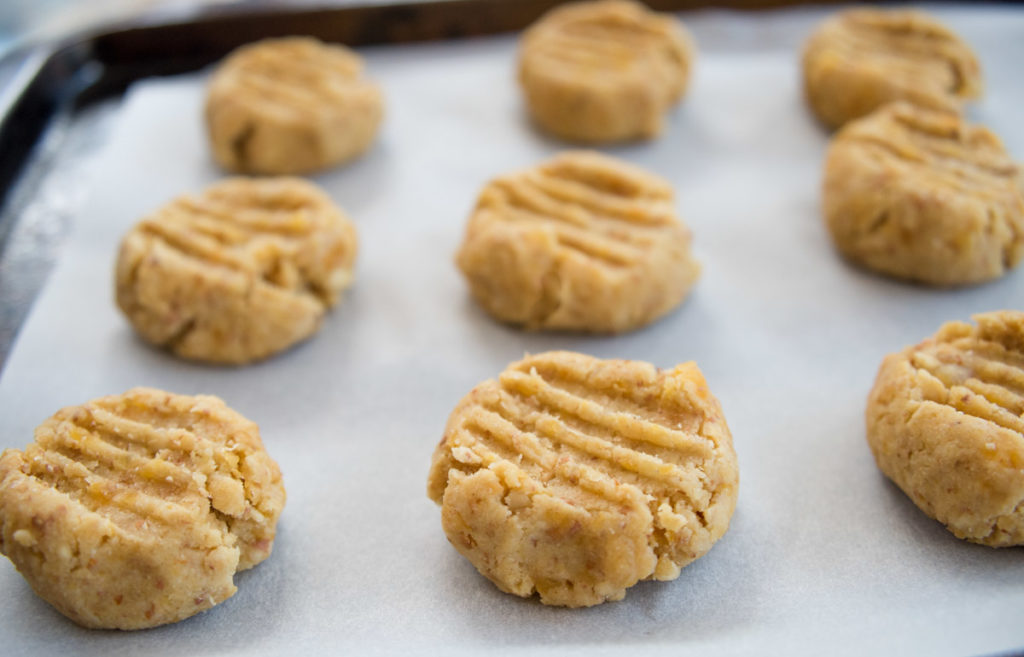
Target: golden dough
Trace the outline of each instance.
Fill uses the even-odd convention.
[[[209,86],[205,109],[207,127],[214,158],[220,166],[232,172],[254,174],[305,174],[351,160],[367,150],[375,137],[383,114],[383,97],[378,87],[362,76],[363,63],[360,57],[344,46],[322,43],[307,36],[263,40],[240,48],[227,57],[214,73]]]
[[[268,357],[314,334],[327,310],[337,303],[341,291],[351,284],[356,248],[356,232],[351,222],[318,187],[299,179],[235,179],[218,182],[198,197],[180,197],[142,220],[122,240],[116,267],[116,297],[118,305],[142,337],[185,358],[211,362],[239,364]]]
[[[590,152],[567,152],[535,168],[499,177],[484,186],[471,217],[456,260],[478,302],[497,319],[535,329],[562,329],[620,333],[648,324],[671,310],[683,300],[698,277],[701,268],[691,255],[691,234],[674,213],[672,188],[665,180],[609,157]]]
[[[443,528],[451,544],[501,590],[525,597],[537,592],[544,604],[578,607],[624,598],[627,588],[644,579],[673,580],[681,568],[705,554],[726,531],[736,503],[739,473],[730,433],[720,407],[696,365],[690,362],[665,372],[639,361],[604,360],[569,352],[547,352],[511,364],[499,377],[476,386],[455,408],[434,455],[428,482],[428,496],[441,506]]]
[[[215,397],[179,395],[138,387],[125,393],[62,409],[35,430],[35,441],[23,451],[8,449],[0,457],[0,551],[8,557],[40,596],[76,623],[91,628],[141,629],[178,621],[215,606],[235,594],[234,572],[255,566],[270,555],[285,495],[279,468],[264,450],[257,427]]]
[[[835,136],[827,154],[823,190],[825,219],[834,242],[843,255],[862,266],[892,276],[940,286],[974,284],[1003,276],[1024,258],[1024,186],[1020,168],[1009,158],[997,136],[982,127],[968,124],[957,115],[921,109],[900,102],[849,124]]]
[[[830,128],[837,128],[849,121],[866,115],[890,102],[903,100],[927,108],[957,112],[964,100],[978,98],[982,92],[981,72],[975,54],[960,38],[925,12],[902,9],[895,10],[860,8],[841,12],[830,18],[813,33],[804,47],[803,68],[805,95],[811,108],[820,121]]]
[[[955,321],[943,325],[935,336],[884,358],[866,406],[867,441],[882,472],[896,483],[922,511],[946,525],[958,538],[995,547],[1024,545],[1024,311],[999,311],[974,316],[977,326]]]
[[[569,140],[594,143],[653,138],[662,132],[665,112],[683,96],[689,80],[694,52],[691,39],[679,21],[668,15],[651,12],[642,4],[628,0],[604,0],[566,5],[551,10],[526,31],[520,44],[519,79],[531,116],[538,125],[551,134]]]

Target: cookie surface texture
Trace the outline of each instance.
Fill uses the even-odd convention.
[[[363,60],[345,46],[325,44],[309,37],[289,37],[262,41],[241,47],[226,58],[213,74],[207,93],[205,117],[214,159],[224,169],[238,173],[279,175],[308,173],[348,161],[367,150],[375,137],[383,114],[383,97],[376,85],[363,77]]]
[[[1024,546],[1024,312],[1000,311],[975,316],[976,325],[956,321],[943,325],[934,337],[884,358],[866,408],[867,439],[880,470],[903,490],[922,511],[941,522],[959,538],[993,547]]]
[[[700,267],[691,254],[691,234],[674,213],[672,187],[664,180],[607,156],[589,152],[568,152],[534,168],[500,177],[488,183],[480,194],[455,260],[477,301],[497,319],[532,329],[561,329],[600,332],[620,332],[640,327],[666,314],[683,300],[699,275]]]
[[[555,136],[572,141],[595,143],[654,138],[662,132],[665,114],[684,94],[690,77],[694,53],[691,39],[680,22],[671,16],[652,12],[640,3],[624,0],[605,0],[567,5],[551,10],[525,32],[520,43],[519,79],[530,115],[541,128]]]
[[[580,607],[624,598],[627,588],[644,579],[675,580],[681,568],[705,554],[726,531],[736,503],[738,471],[730,433],[717,400],[710,393],[699,369],[691,361],[666,372],[639,361],[604,360],[569,352],[547,352],[511,364],[498,378],[478,385],[454,410],[434,455],[428,483],[428,495],[441,506],[443,528],[451,544],[502,591],[525,597],[537,593],[544,604]]]
[[[975,54],[960,38],[928,14],[914,10],[886,10],[865,8],[840,12],[823,23],[807,41],[802,55],[805,95],[812,110],[819,120],[829,128],[837,128],[849,121],[868,114],[889,102],[906,101],[922,107],[958,113],[965,100],[980,97],[983,86],[979,64]]]
[[[200,195],[180,197],[143,219],[122,240],[116,267],[116,301],[141,337],[184,358],[219,363],[240,364],[265,358],[309,337],[317,330],[326,311],[337,303],[341,291],[351,283],[356,249],[355,227],[321,190],[299,178],[253,179],[235,178],[211,186]]]
[[[941,286],[975,284],[1002,276],[1019,263],[1024,254],[1024,180],[1020,167],[1007,155],[999,138],[984,127],[968,124],[957,115],[920,109],[906,104],[893,104],[848,125],[834,137],[826,158],[823,192],[825,221],[837,248],[845,257],[865,267],[890,276]]]
[[[279,469],[263,448],[257,426],[214,397],[177,395],[153,389],[135,388],[122,395],[97,399],[82,405],[62,409],[35,430],[35,441],[23,451],[8,449],[0,457],[0,551],[8,557],[39,595],[74,622],[89,628],[141,629],[183,620],[234,595],[233,573],[255,566],[270,555],[285,494]]]

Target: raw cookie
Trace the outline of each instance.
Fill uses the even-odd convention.
[[[285,494],[278,465],[266,454],[256,426],[215,397],[177,395],[149,388],[138,388],[59,411],[35,430],[35,441],[23,451],[8,449],[0,457],[0,552],[9,557],[37,594],[78,624],[92,628],[141,629],[178,621],[216,605],[235,594],[234,573],[257,565],[270,555]]]
[[[383,98],[377,86],[362,77],[363,62],[359,56],[344,46],[324,43],[310,37],[289,37],[261,41],[238,49],[226,58],[213,75],[206,100],[205,116],[214,158],[220,166],[232,172],[262,174],[303,174],[339,164],[362,154],[374,140],[383,112]]]
[[[652,12],[640,3],[624,0],[605,0],[573,4],[551,10],[525,32],[520,43],[519,78],[531,116],[538,125],[555,136],[570,140],[593,143],[652,138],[662,133],[665,112],[681,99],[689,80],[694,52],[691,40],[681,23],[672,16]]]
[[[998,138],[985,128],[968,124],[956,114],[926,110],[899,102],[847,125],[834,139],[828,151],[823,188],[825,221],[840,252],[856,263],[887,275],[943,286],[973,284],[1000,277],[1019,263],[1024,253],[1024,186],[1020,168],[1009,158]]]
[[[673,212],[673,191],[666,181],[612,158],[591,152],[568,152],[534,168],[497,178],[485,186],[472,213],[456,260],[478,302],[496,318],[530,328],[618,332],[638,328],[658,318],[681,303],[701,271],[690,252],[691,234]]]
[[[351,222],[318,187],[299,179],[251,179],[235,178],[211,186],[199,197],[183,196],[143,219],[122,240],[116,268],[116,296],[118,305],[142,337],[185,358],[221,363],[243,363],[269,356],[307,338],[317,330],[324,315],[351,281],[356,249],[356,232]]]
[[[837,128],[890,102],[904,100],[923,107],[956,112],[964,100],[978,98],[982,92],[982,81],[978,61],[972,50],[951,31],[925,12],[904,9],[890,10],[861,8],[840,12],[821,25],[807,41],[803,55],[803,67],[805,94],[811,108],[819,120],[830,128]]]
[[[880,469],[927,515],[942,522],[957,537],[993,547],[1024,545],[1024,311],[998,311],[974,316],[977,326],[962,322],[945,323],[935,336],[883,359],[866,411],[867,439]]]
[[[578,607],[624,598],[627,588],[644,579],[675,580],[681,568],[705,554],[726,531],[736,503],[739,475],[730,433],[720,407],[696,365],[690,361],[665,372],[639,361],[604,360],[569,352],[547,352],[513,363],[497,378],[478,385],[456,406],[434,455],[428,482],[428,496],[441,506],[444,531],[452,545],[501,590],[525,597],[537,592],[544,604]]]

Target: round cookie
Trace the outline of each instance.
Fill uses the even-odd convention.
[[[998,311],[974,316],[977,326],[961,322],[944,323],[935,336],[884,359],[866,405],[867,439],[879,468],[910,497],[922,511],[946,525],[958,538],[995,547],[1024,545],[1024,311]]]
[[[23,451],[8,449],[0,457],[0,552],[8,556],[38,595],[75,622],[89,628],[142,629],[182,620],[224,601],[235,593],[234,572],[254,567],[270,555],[285,494],[279,469],[263,448],[257,425],[236,413],[216,397],[177,395],[153,389],[135,388],[122,395],[105,397],[61,410],[35,430],[35,441]]]
[[[738,471],[730,433],[720,407],[696,365],[692,361],[663,372],[644,362],[600,359],[569,352],[547,352],[513,363],[496,379],[479,384],[455,408],[433,457],[428,483],[428,496],[441,506],[443,528],[451,544],[502,591],[525,597],[538,593],[543,604],[580,607],[624,598],[627,588],[644,579],[675,580],[681,568],[705,554],[726,531],[737,501]]]
[[[567,152],[537,167],[497,178],[486,185],[478,199],[456,259],[477,301],[496,318],[532,329],[563,329],[618,333],[642,326],[664,315],[682,301],[698,277],[700,268],[691,255],[691,234],[674,213],[672,188],[667,182],[640,169],[594,152]]]
[[[310,37],[289,37],[262,41],[236,49],[216,70],[209,85],[205,109],[206,124],[214,158],[220,166],[232,172],[256,174],[303,174],[339,164],[362,154],[373,141],[383,114],[383,98],[377,86],[362,77],[363,62],[359,56],[344,46],[324,43]]]
[[[689,80],[694,52],[691,40],[681,23],[672,16],[651,12],[642,4],[628,0],[604,0],[572,4],[552,9],[525,32],[520,43],[519,78],[532,119],[544,130],[563,139],[593,143],[654,138],[662,132],[665,112],[681,99]]]
[[[951,31],[925,12],[904,9],[892,10],[860,8],[840,12],[821,25],[806,42],[802,58],[805,95],[812,110],[819,120],[830,128],[837,128],[890,102],[903,100],[927,108],[958,112],[964,100],[980,97],[983,85],[978,61],[972,50]]]
[[[235,179],[214,184],[197,197],[182,196],[143,219],[123,237],[116,267],[116,302],[142,338],[187,359],[237,364],[268,357],[314,334],[327,310],[336,303],[342,290],[350,284],[356,251],[356,232],[351,222],[318,187],[299,179]]]
[[[1019,263],[1024,254],[1024,178],[995,135],[983,127],[968,124],[958,115],[922,109],[900,102],[847,125],[833,139],[826,158],[823,192],[824,217],[835,245],[844,256],[865,267],[887,275],[939,286],[974,284],[1000,277]]]

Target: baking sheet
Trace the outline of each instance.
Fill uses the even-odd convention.
[[[941,322],[988,310],[1024,307],[1024,271],[966,291],[937,291],[894,282],[854,269],[836,258],[819,217],[819,181],[827,136],[809,117],[800,98],[797,48],[823,10],[793,10],[766,15],[708,12],[684,16],[702,48],[692,88],[659,141],[605,150],[667,177],[677,187],[679,212],[692,227],[704,274],[685,305],[651,327],[619,337],[524,333],[495,323],[473,304],[451,260],[477,191],[492,176],[545,159],[563,146],[534,133],[524,118],[513,74],[514,36],[364,50],[370,72],[385,88],[388,106],[380,139],[365,159],[314,178],[357,222],[361,241],[356,284],[314,339],[266,363],[231,370],[179,361],[138,341],[112,302],[112,267],[119,238],[139,217],[178,194],[198,190],[221,176],[210,160],[200,120],[204,75],[143,82],[130,90],[108,143],[86,170],[93,193],[77,214],[65,254],[26,324],[0,381],[0,447],[24,447],[36,425],[60,407],[145,384],[183,393],[213,393],[260,424],[265,445],[282,467],[289,496],[272,558],[235,579],[240,592],[212,610],[175,625],[132,634],[81,630],[37,598],[7,560],[0,560],[0,635],[5,655],[49,654],[62,650],[85,655],[398,653],[476,654],[486,646],[527,653],[609,654],[640,646],[652,654],[980,654],[1024,647],[1024,548],[996,550],[961,542],[920,512],[877,472],[863,437],[863,404],[882,356],[931,334]],[[695,359],[722,403],[734,437],[741,470],[740,500],[729,531],[711,551],[670,583],[640,583],[620,602],[579,610],[551,608],[500,593],[448,545],[424,488],[429,459],[450,410],[469,389],[523,353],[569,348],[603,357],[640,358],[664,367]],[[996,130],[1016,157],[1024,156],[1024,81],[1016,67],[1024,58],[1024,12],[1011,8],[933,9],[979,50],[989,91],[971,115]]]

